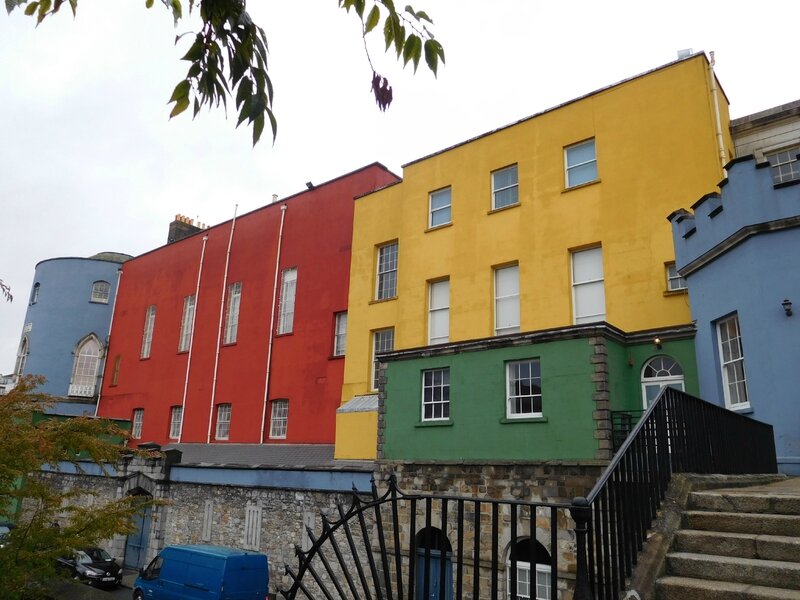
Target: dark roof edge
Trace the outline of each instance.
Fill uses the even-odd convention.
[[[125,261],[120,262],[97,258],[89,257],[64,256],[62,257],[55,257],[44,259],[36,263],[34,269],[38,268],[38,266],[44,263],[52,261],[63,260],[78,260],[98,262],[115,264],[120,265],[124,264],[128,260],[133,260],[134,257],[131,257]]]
[[[532,344],[593,337],[605,337],[623,343],[641,343],[646,342],[657,336],[665,340],[689,339],[695,336],[695,327],[691,324],[677,325],[630,332],[626,332],[607,322],[600,322],[590,324],[578,325],[476,339],[437,345],[413,348],[377,354],[381,361],[389,362],[393,361],[434,357]]]
[[[319,189],[345,178],[349,177],[373,167],[378,167],[396,178],[401,179],[398,175],[379,162],[376,161],[346,173],[338,176],[319,184],[315,184],[313,188],[300,191],[283,198],[254,209],[248,212],[236,216],[237,220],[261,211],[272,209],[281,205],[288,201]],[[200,230],[172,243],[167,243],[140,254],[129,260],[134,261],[168,246],[174,246],[204,233],[212,229],[219,228],[229,223],[234,219],[228,219],[205,229]]]
[[[569,105],[608,91],[616,87],[624,85],[638,79],[677,65],[678,64],[703,57],[707,64],[710,64],[703,50],[688,57],[675,60],[644,72],[595,90],[534,114],[497,128],[477,135],[468,139],[401,165],[404,168],[467,144],[544,115]],[[727,100],[727,96],[721,86],[718,86]]]

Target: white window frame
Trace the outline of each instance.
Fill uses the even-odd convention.
[[[146,309],[145,320],[143,330],[142,345],[140,355],[140,359],[146,359],[150,357],[152,347],[152,343],[156,313],[156,305],[151,305]]]
[[[595,138],[591,138],[582,142],[568,146],[564,148],[565,182],[565,188],[571,188],[597,181],[599,177],[597,167],[597,156]],[[589,145],[593,148],[593,158],[589,160],[585,160],[574,164],[570,164],[570,153],[573,151]],[[594,178],[573,182],[571,180],[570,175],[580,168],[594,163]]]
[[[289,403],[288,399],[276,399],[272,401],[270,420],[270,433],[269,437],[272,439],[286,439],[288,431],[288,413]]]
[[[721,379],[726,407],[731,410],[742,410],[750,408],[749,396],[744,361],[741,330],[737,313],[716,322],[716,327],[721,375]],[[731,396],[731,385],[742,384],[742,390],[744,394],[744,400],[735,402]],[[731,380],[731,373],[736,369],[737,365],[741,365],[741,379]],[[729,337],[728,333],[731,323],[735,329],[735,335]],[[725,359],[725,344],[728,344],[730,358]],[[734,350],[737,355],[733,355]]]
[[[520,326],[521,315],[520,304],[520,292],[519,265],[514,265],[494,268],[493,272],[495,301],[494,304],[494,317],[495,321],[494,325],[495,335],[501,335],[520,332]],[[515,323],[510,321],[508,324],[501,324],[501,318],[502,307],[508,305],[513,305],[515,301],[517,319]],[[515,280],[516,284],[516,291],[512,290],[500,290],[499,282],[503,273],[512,273],[516,274]]]
[[[215,439],[220,440],[228,440],[230,437],[230,429],[232,413],[232,404],[228,403],[222,403],[217,405],[216,423],[215,432]]]
[[[133,410],[132,418],[131,439],[141,439],[142,437],[143,424],[144,414],[145,408],[137,408]]]
[[[516,419],[535,418],[543,416],[543,400],[541,374],[541,362],[539,358],[524,359],[506,362],[506,419]],[[512,377],[515,367],[526,363],[531,365],[531,369],[535,366],[539,373],[538,378],[532,375],[527,379],[533,383],[538,381],[539,393],[521,394],[515,394],[514,383],[515,382],[523,379],[520,377]],[[531,410],[526,412],[516,412],[515,408],[517,401],[525,401],[526,397],[530,399],[531,406]],[[540,411],[533,410],[537,397]]]
[[[765,157],[770,164],[774,185],[800,179],[800,161],[796,158],[800,151],[800,146],[794,146],[765,153]]]
[[[31,295],[30,303],[28,304],[32,305],[36,304],[38,301],[41,287],[40,282],[36,282],[33,287]]]
[[[377,249],[376,280],[375,295],[376,300],[382,300],[391,299],[397,297],[397,280],[399,257],[399,243],[396,241],[379,246]]]
[[[334,327],[334,339],[333,356],[344,356],[346,352],[347,319],[348,315],[346,310],[335,314]]]
[[[179,405],[170,407],[170,412],[169,439],[180,439],[182,427],[183,407]]]
[[[260,550],[260,541],[262,518],[262,507],[258,504],[247,503],[245,510],[244,534],[243,547],[250,550]]]
[[[79,342],[75,349],[69,389],[69,396],[90,397],[94,396],[96,389],[98,373],[103,355],[103,347],[99,340],[94,335],[90,335]]]
[[[572,297],[573,305],[573,320],[574,324],[581,324],[602,321],[606,319],[604,276],[604,271],[602,247],[598,246],[597,247],[571,252]],[[577,256],[584,254],[594,252],[599,252],[601,273],[600,274],[581,281],[576,280],[576,276],[575,261]],[[578,314],[578,297],[585,291],[599,286],[602,290],[602,311],[584,314]]]
[[[431,345],[445,343],[449,342],[449,321],[450,279],[438,280],[440,281],[429,282],[429,296],[428,343]],[[434,331],[436,322],[442,327],[442,331]]]
[[[428,227],[433,228],[440,227],[452,223],[452,187],[447,187],[429,193],[429,214]],[[434,202],[441,199],[446,199],[446,204],[434,207]],[[434,223],[436,218],[444,218],[441,222]]]
[[[378,361],[376,357],[377,353],[391,351],[394,349],[394,327],[372,331],[372,352],[371,386],[372,391],[378,391]],[[378,340],[385,334],[389,334],[388,338],[389,344],[383,339]]]
[[[91,291],[90,302],[96,303],[109,304],[111,285],[109,282],[102,280],[93,282]]]
[[[652,388],[656,388],[658,392],[664,387],[670,387],[681,391],[685,391],[684,383],[685,381],[682,367],[679,362],[670,356],[664,355],[661,355],[652,357],[646,361],[642,368],[640,380],[641,381],[642,401],[644,409],[648,408],[648,389]],[[645,374],[649,366],[659,359],[663,360],[668,359],[672,361],[673,366],[666,368],[660,367],[657,374],[651,377],[646,377]],[[678,374],[674,373],[674,366],[681,372]],[[666,374],[662,374],[661,371],[666,371]]]
[[[448,421],[450,418],[450,371],[449,366],[423,370],[422,373],[421,421],[425,422],[440,421]],[[426,409],[431,408],[431,415],[426,417]],[[439,375],[438,382],[436,375]]]
[[[676,262],[670,262],[665,264],[665,269],[667,281],[667,291],[670,292],[682,291],[688,289],[686,281],[677,271]]]
[[[214,501],[209,499],[204,501],[203,524],[201,535],[201,540],[205,542],[210,542],[212,538],[212,532],[214,508]]]
[[[514,164],[497,170],[491,173],[492,187],[492,210],[495,210],[519,204],[519,186],[518,165]],[[503,174],[512,170],[516,174],[515,183],[499,187],[498,186],[495,179],[497,175]],[[516,199],[512,202],[508,202],[498,205],[498,194],[511,189],[516,189]]]
[[[182,314],[180,334],[179,339],[178,352],[187,352],[191,345],[196,305],[196,296],[194,294],[184,297],[183,311]]]
[[[517,585],[518,587],[516,597],[519,600],[550,600],[551,580],[551,566],[546,564],[535,563],[535,570],[531,570],[531,563],[524,561],[517,561]],[[511,562],[509,559],[506,564],[507,566],[507,597],[512,599],[511,578]],[[520,573],[526,574],[526,582],[528,586],[529,594],[520,593],[519,589],[520,579]],[[544,579],[540,589],[539,580],[540,574]]]
[[[277,329],[276,333],[279,335],[292,333],[295,313],[297,280],[297,267],[283,269],[282,275],[281,294]]]
[[[240,309],[242,288],[242,282],[236,282],[228,286],[227,304],[225,320],[225,326],[223,338],[223,344],[231,344],[236,343],[238,336],[238,322]]]
[[[30,350],[30,341],[28,336],[24,335],[21,340],[18,351],[14,371],[14,375],[18,378],[23,376],[25,367]]]

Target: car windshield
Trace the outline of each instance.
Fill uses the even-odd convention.
[[[100,562],[112,560],[111,556],[105,550],[98,548],[88,548],[90,549],[81,550],[76,552],[77,561],[82,564],[87,564],[95,562]]]

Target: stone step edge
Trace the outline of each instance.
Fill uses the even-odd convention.
[[[763,567],[767,566],[792,570],[797,570],[800,574],[800,562],[779,561],[768,559],[758,559],[737,557],[722,555],[694,553],[688,552],[671,552],[666,555],[667,560],[672,557],[681,559],[712,560],[716,562],[720,562],[746,565],[756,567]]]
[[[736,598],[756,598],[780,600],[800,600],[800,591],[783,588],[777,588],[708,579],[700,579],[670,575],[657,579],[656,588],[668,588],[672,587],[700,589],[710,592],[719,592],[727,597],[732,594],[737,594]]]
[[[755,513],[739,512],[721,511],[697,509],[684,510],[684,515],[717,515],[725,517],[740,517],[744,519],[753,519],[757,517],[760,519],[785,520],[792,521],[800,521],[800,514],[766,513]]]
[[[684,535],[692,537],[707,536],[716,536],[728,539],[737,539],[745,541],[770,542],[783,543],[800,542],[800,536],[784,536],[769,534],[759,534],[739,532],[734,532],[694,529],[683,528],[676,532],[676,536]],[[800,562],[800,556],[798,556],[798,562]]]

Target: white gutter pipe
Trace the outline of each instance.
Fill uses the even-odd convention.
[[[263,404],[261,426],[260,444],[264,442],[265,437],[266,415],[270,380],[272,352],[274,339],[275,312],[277,299],[277,290],[280,267],[282,240],[285,217],[287,207],[285,204],[281,206],[281,216],[277,247],[277,251],[274,276],[272,306],[270,321],[269,338]]]
[[[109,355],[108,350],[110,346],[111,335],[113,323],[114,312],[116,308],[116,302],[119,290],[119,287],[122,274],[122,267],[119,267],[117,275],[117,282],[112,307],[112,313],[109,324],[109,329],[107,338],[105,351],[106,353],[103,371],[100,376],[98,395],[94,413],[94,417],[98,417],[100,399],[102,395],[102,387],[104,382]]]
[[[715,60],[715,54],[712,50],[709,54],[710,56],[709,72],[710,76],[710,89],[713,98],[715,113],[715,126],[718,149],[719,153],[720,165],[722,170],[723,178],[727,177],[727,172],[724,166],[728,163],[725,151],[724,140],[722,130],[720,113],[718,95],[718,89],[717,80],[714,72]]]
[[[238,207],[236,203],[232,221],[231,228],[227,250],[220,309],[217,341],[213,374],[212,389],[208,424],[207,443],[211,443],[211,435],[218,371],[223,325],[226,298],[227,294],[227,285],[232,243],[236,222]]]
[[[208,235],[204,235],[202,239],[202,246],[196,286],[194,308],[192,316],[191,330],[188,353],[183,395],[181,407],[182,407],[181,420],[178,439],[178,443],[181,443],[185,419],[185,409],[188,391],[188,384],[191,362],[194,339],[196,318],[199,304],[199,291],[204,261],[204,257],[206,246],[208,239]]]

